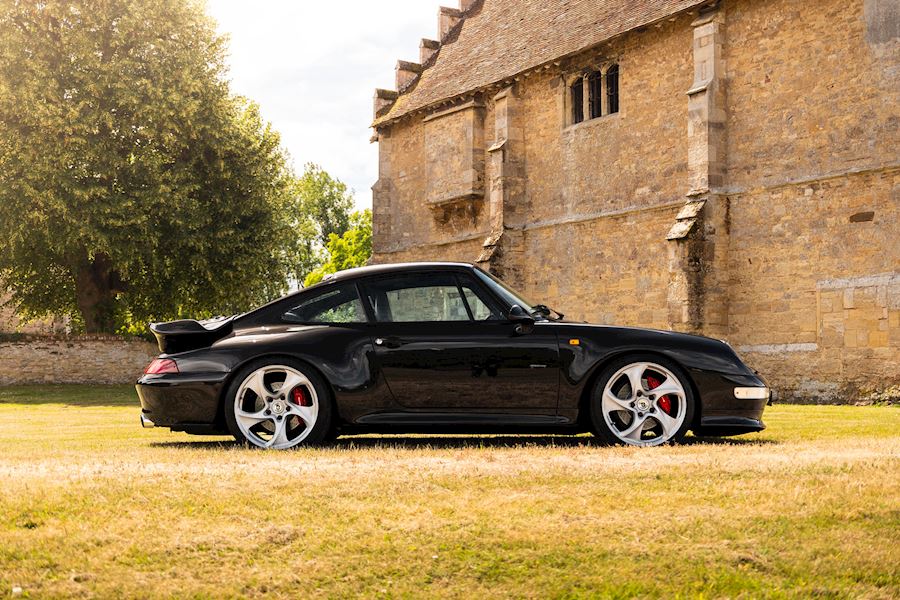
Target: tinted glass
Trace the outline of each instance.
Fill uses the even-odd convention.
[[[368,295],[378,321],[383,322],[430,322],[469,321],[469,316],[453,274],[409,274],[367,283]]]
[[[466,300],[472,313],[473,319],[477,321],[494,320],[501,318],[499,313],[491,308],[485,300],[469,285],[463,283],[461,286]]]
[[[283,315],[282,320],[293,323],[363,323],[367,321],[364,309],[356,288],[355,284],[346,284],[327,288],[320,293],[306,299]]]
[[[509,308],[513,305],[518,305],[523,308],[526,312],[531,313],[533,310],[533,304],[526,300],[517,292],[513,290],[503,282],[489,273],[488,273],[476,267],[475,272],[479,278],[508,304]]]

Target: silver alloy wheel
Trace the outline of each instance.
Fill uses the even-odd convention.
[[[661,365],[650,362],[639,362],[627,365],[616,372],[606,383],[601,400],[602,415],[609,430],[621,441],[629,445],[650,446],[662,444],[673,438],[683,425],[687,409],[685,390],[678,377]]]
[[[234,416],[240,431],[250,443],[261,448],[284,449],[298,445],[309,435],[315,425],[319,410],[319,399],[313,384],[304,374],[294,368],[283,365],[267,365],[251,373],[240,385],[234,399]],[[299,396],[304,400],[298,401],[293,392],[300,388]]]

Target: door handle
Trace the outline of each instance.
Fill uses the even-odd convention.
[[[391,336],[391,337],[382,338],[380,337],[375,339],[375,344],[387,348],[397,348],[401,347],[405,343],[399,338],[395,337]]]

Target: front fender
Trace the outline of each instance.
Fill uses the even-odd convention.
[[[721,341],[705,337],[658,330],[567,324],[560,329],[560,343],[561,381],[559,409],[562,414],[578,410],[585,392],[606,365],[625,354],[655,354],[668,359],[681,366],[689,375],[702,403],[706,400],[717,386],[711,386],[713,379],[725,376],[745,381],[762,381],[740,359],[728,345]],[[712,378],[703,375],[710,374]]]

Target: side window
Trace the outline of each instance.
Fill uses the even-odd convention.
[[[460,284],[467,303],[472,313],[473,319],[477,321],[497,320],[501,318],[499,311],[493,309],[486,299],[482,296],[483,292],[477,291],[473,285],[465,280],[461,280]]]
[[[378,322],[432,322],[469,321],[469,315],[453,274],[409,274],[385,280],[371,282],[367,284],[368,295],[373,307]]]
[[[320,293],[304,299],[295,307],[288,311],[282,316],[282,320],[292,323],[330,323],[334,324],[347,323],[363,323],[367,321],[364,309],[355,284],[345,284],[326,288]]]

